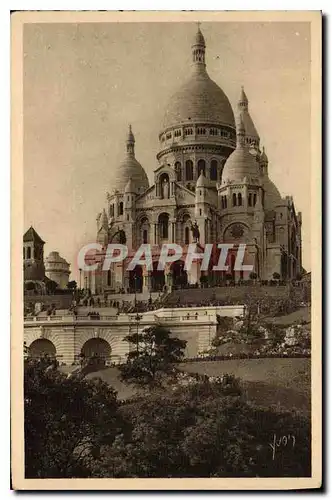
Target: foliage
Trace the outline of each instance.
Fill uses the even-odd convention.
[[[254,407],[246,402],[234,377],[226,376],[219,383],[201,382],[164,394],[162,398],[157,394],[153,393],[147,396],[133,399],[123,404],[120,410],[126,423],[125,427],[126,431],[119,435],[112,446],[105,446],[102,451],[102,459],[95,472],[101,477],[261,477],[281,476],[297,477],[310,475],[310,424],[304,417],[290,413],[282,413],[272,408],[268,410]],[[293,448],[293,440],[289,440],[287,446],[276,448],[274,459],[272,447],[275,434],[277,440],[286,434],[294,437],[297,446]]]
[[[161,395],[156,391],[118,403],[114,391],[101,381],[88,382],[80,374],[67,376],[59,372],[55,362],[46,358],[36,361],[29,359],[25,362],[25,450],[26,478],[117,477],[301,477],[310,475],[310,422],[304,417],[291,412],[282,412],[273,408],[263,409],[247,403],[239,380],[230,375],[215,377],[178,373],[178,380]],[[283,436],[287,436],[287,445],[273,446],[274,442],[280,443]]]
[[[165,375],[171,375],[174,371],[174,364],[183,360],[184,356],[184,350],[186,346],[186,341],[172,337],[170,331],[163,327],[157,326],[152,326],[139,333],[132,334],[126,337],[124,341],[135,347],[128,354],[126,363],[120,366],[121,377],[125,381],[140,386],[156,386],[161,385]]]
[[[251,272],[249,276],[250,279],[252,280],[256,280],[257,278],[257,273],[253,272]]]
[[[54,294],[56,290],[58,287],[58,283],[52,280],[47,280],[45,283],[46,289],[48,294]]]
[[[35,290],[35,283],[31,281],[29,281],[24,284],[24,289],[27,291]]]
[[[58,371],[56,361],[52,361],[45,357],[39,360],[26,359],[24,369],[25,451],[25,473],[27,478],[54,478],[87,477],[91,475],[92,463],[97,459],[101,444],[112,443],[120,427],[118,421],[116,394],[111,388],[101,381],[91,382],[84,380],[81,375],[66,376]]]
[[[69,281],[67,285],[67,288],[70,290],[76,290],[77,288],[77,282],[74,280],[70,281]]]
[[[281,277],[279,273],[278,272],[274,272],[273,275],[273,280],[280,280]]]

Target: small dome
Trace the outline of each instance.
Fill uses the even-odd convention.
[[[149,186],[149,183],[147,175],[140,163],[135,159],[135,138],[130,125],[126,143],[126,147],[127,153],[125,158],[115,170],[111,182],[112,189],[121,193],[123,193],[130,178],[133,186],[133,192],[141,193],[147,190]]]
[[[224,167],[222,175],[222,184],[238,182],[244,182],[245,176],[249,180],[256,178],[258,179],[260,175],[259,166],[254,156],[249,152],[249,148],[245,144],[245,133],[243,121],[240,119],[237,136],[237,146],[227,160]]]
[[[123,193],[128,182],[130,177],[135,188],[135,192],[143,192],[149,187],[149,183],[147,175],[140,163],[133,157],[126,157],[120,164],[115,173],[113,178],[112,185],[113,189]]]
[[[222,175],[222,183],[235,182],[242,182],[246,176],[249,180],[253,178],[259,178],[259,171],[257,162],[255,158],[250,153],[248,149],[236,149],[230,156],[226,162],[224,168]]]
[[[68,264],[66,260],[62,257],[60,256],[59,252],[55,251],[51,251],[45,260],[46,265],[47,264],[58,263]]]
[[[197,180],[196,187],[207,187],[208,185],[207,180],[202,170],[200,174],[200,175]]]

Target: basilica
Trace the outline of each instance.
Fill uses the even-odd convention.
[[[159,135],[159,147],[154,175],[154,183],[150,186],[146,172],[135,156],[135,137],[130,125],[125,144],[124,159],[115,169],[104,207],[97,217],[97,241],[104,249],[89,257],[91,261],[101,262],[108,243],[125,242],[129,250],[128,259],[143,242],[152,245],[154,259],[157,263],[162,243],[177,243],[184,248],[183,259],[176,262],[165,271],[159,271],[155,266],[153,271],[140,267],[128,272],[125,262],[114,263],[109,271],[85,272],[85,286],[98,293],[139,290],[152,291],[162,287],[200,283],[204,274],[215,283],[230,276],[236,281],[251,278],[249,273],[234,270],[235,256],[230,252],[228,260],[229,271],[216,273],[211,269],[200,273],[199,264],[189,271],[184,268],[185,254],[189,244],[196,242],[198,251],[204,252],[204,245],[213,243],[215,262],[218,258],[218,243],[228,243],[236,249],[240,243],[246,243],[245,263],[253,266],[253,272],[260,280],[270,280],[276,273],[284,280],[295,278],[301,271],[301,213],[296,213],[292,196],[282,197],[269,175],[269,162],[258,132],[250,115],[248,98],[243,88],[239,90],[237,109],[233,109],[223,90],[209,77],[206,65],[206,46],[203,34],[199,27],[192,41],[192,63],[188,78],[166,104],[164,118]]]

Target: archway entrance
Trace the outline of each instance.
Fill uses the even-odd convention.
[[[129,272],[129,288],[131,293],[141,293],[143,288],[143,270],[141,266],[136,266],[133,270]]]
[[[111,354],[111,348],[109,344],[106,340],[99,338],[92,338],[85,342],[82,348],[81,353],[85,359],[90,359],[97,358],[101,360],[105,361],[110,358]]]
[[[179,260],[177,261],[176,261],[171,265],[172,281],[174,287],[181,288],[187,286],[188,282],[188,276],[186,271],[184,268],[185,263],[183,261]]]
[[[158,261],[154,262],[153,263],[153,270],[151,273],[151,285],[152,291],[156,292],[157,291],[163,291],[165,284],[165,277],[164,270],[159,270],[157,269],[158,265]]]
[[[38,339],[34,341],[30,344],[29,351],[29,355],[32,357],[37,358],[42,357],[46,355],[49,357],[54,358],[56,357],[56,349],[54,345],[50,340],[46,339]]]

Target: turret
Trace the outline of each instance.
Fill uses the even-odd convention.
[[[249,101],[242,85],[239,99],[237,105],[238,113],[238,117],[237,119],[239,123],[240,117],[243,122],[245,130],[245,141],[248,146],[254,145],[257,149],[259,147],[260,139],[259,135],[254,124],[249,112]]]
[[[124,195],[124,211],[126,215],[125,220],[129,220],[128,219],[127,215],[129,215],[131,220],[132,216],[133,217],[135,206],[135,196],[136,198],[134,184],[131,177],[130,177],[126,185]]]
[[[200,235],[200,241],[202,244],[206,243],[206,235],[209,234],[207,228],[209,214],[208,191],[208,182],[202,170],[197,180],[196,184],[195,197],[195,216],[199,227]]]
[[[105,209],[103,209],[99,219],[99,227],[97,235],[97,240],[101,245],[106,246],[108,242],[108,218]]]
[[[259,159],[259,163],[261,168],[261,171],[263,175],[268,175],[268,158],[265,151],[265,149],[263,146],[263,150],[261,155]]]

